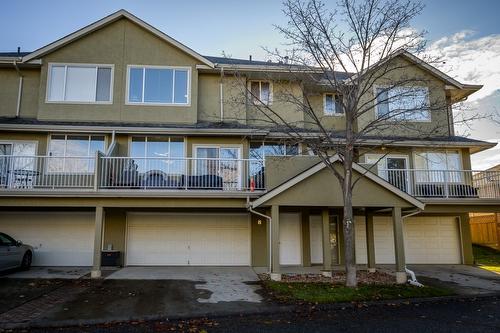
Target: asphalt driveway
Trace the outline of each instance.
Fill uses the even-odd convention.
[[[440,285],[453,289],[458,295],[482,295],[487,294],[500,293],[500,275],[474,266],[462,265],[410,265],[409,268],[415,272],[419,281],[425,284]]]

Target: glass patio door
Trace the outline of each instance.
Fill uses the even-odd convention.
[[[223,189],[229,190],[233,189],[235,190],[241,187],[241,175],[240,148],[234,147],[196,147],[196,176],[217,176],[221,178]]]
[[[387,169],[387,181],[401,190],[408,193],[408,180],[407,161],[407,157],[386,157]]]
[[[10,155],[12,155],[12,144],[0,144],[0,187],[7,187],[9,183],[9,165],[11,161]]]

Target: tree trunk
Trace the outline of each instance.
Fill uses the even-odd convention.
[[[352,173],[352,168],[348,169],[346,168],[344,183],[344,209],[343,226],[345,254],[346,283],[346,287],[356,287],[357,285],[356,265],[355,254],[355,244],[354,221],[352,202],[352,189],[351,185]]]

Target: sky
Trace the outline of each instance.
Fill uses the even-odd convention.
[[[32,51],[120,9],[125,9],[201,54],[219,56],[224,52],[227,56],[246,59],[250,55],[259,60],[267,60],[266,53],[261,47],[278,48],[283,44],[283,39],[273,26],[286,24],[286,20],[281,10],[281,0],[221,0],[215,1],[199,0],[87,0],[83,1],[67,0],[40,0],[9,1],[0,14],[0,51],[15,51],[19,45],[23,51]],[[440,68],[461,82],[485,85],[482,89],[469,98],[470,111],[482,114],[498,113],[500,119],[500,25],[497,20],[500,9],[500,0],[423,0],[425,7],[422,14],[413,21],[413,28],[427,30],[429,52],[441,54],[447,62]],[[500,142],[500,124],[486,119],[473,124],[462,133],[476,139]],[[483,169],[500,163],[500,147],[489,151],[473,155],[473,168]],[[324,0],[328,6],[335,6],[336,0]]]

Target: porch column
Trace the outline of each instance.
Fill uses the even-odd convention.
[[[397,284],[402,284],[406,283],[407,279],[405,270],[406,262],[405,264],[404,242],[403,233],[402,216],[401,207],[392,207],[392,215],[394,235],[395,256],[396,280]]]
[[[332,263],[331,265],[332,259],[331,255],[330,234],[330,228],[329,209],[325,207],[322,211],[322,234],[323,262],[323,266],[322,275],[328,277],[332,277]]]
[[[474,259],[472,247],[472,240],[470,226],[469,217],[469,213],[464,213],[466,214],[461,214],[458,218],[459,227],[461,239],[461,247],[463,259],[463,264],[470,265],[474,264]]]
[[[95,212],[95,229],[94,244],[94,248],[93,265],[91,273],[91,278],[101,278],[101,259],[102,241],[103,227],[104,211],[102,206],[97,206]]]
[[[272,253],[271,264],[271,272],[270,276],[272,280],[279,281],[281,280],[280,267],[280,256],[279,252],[280,248],[279,239],[279,206],[274,204],[271,208],[271,219],[272,217],[271,226],[271,244],[272,250],[271,248]]]
[[[303,267],[311,267],[311,255],[310,232],[310,215],[308,209],[303,209],[301,212],[301,216],[302,238],[302,248],[303,256],[302,254],[303,262]]]
[[[374,235],[373,218],[373,214],[368,208],[365,212],[366,231],[367,251],[367,267],[369,272],[372,273],[376,271],[375,262],[375,254]]]

